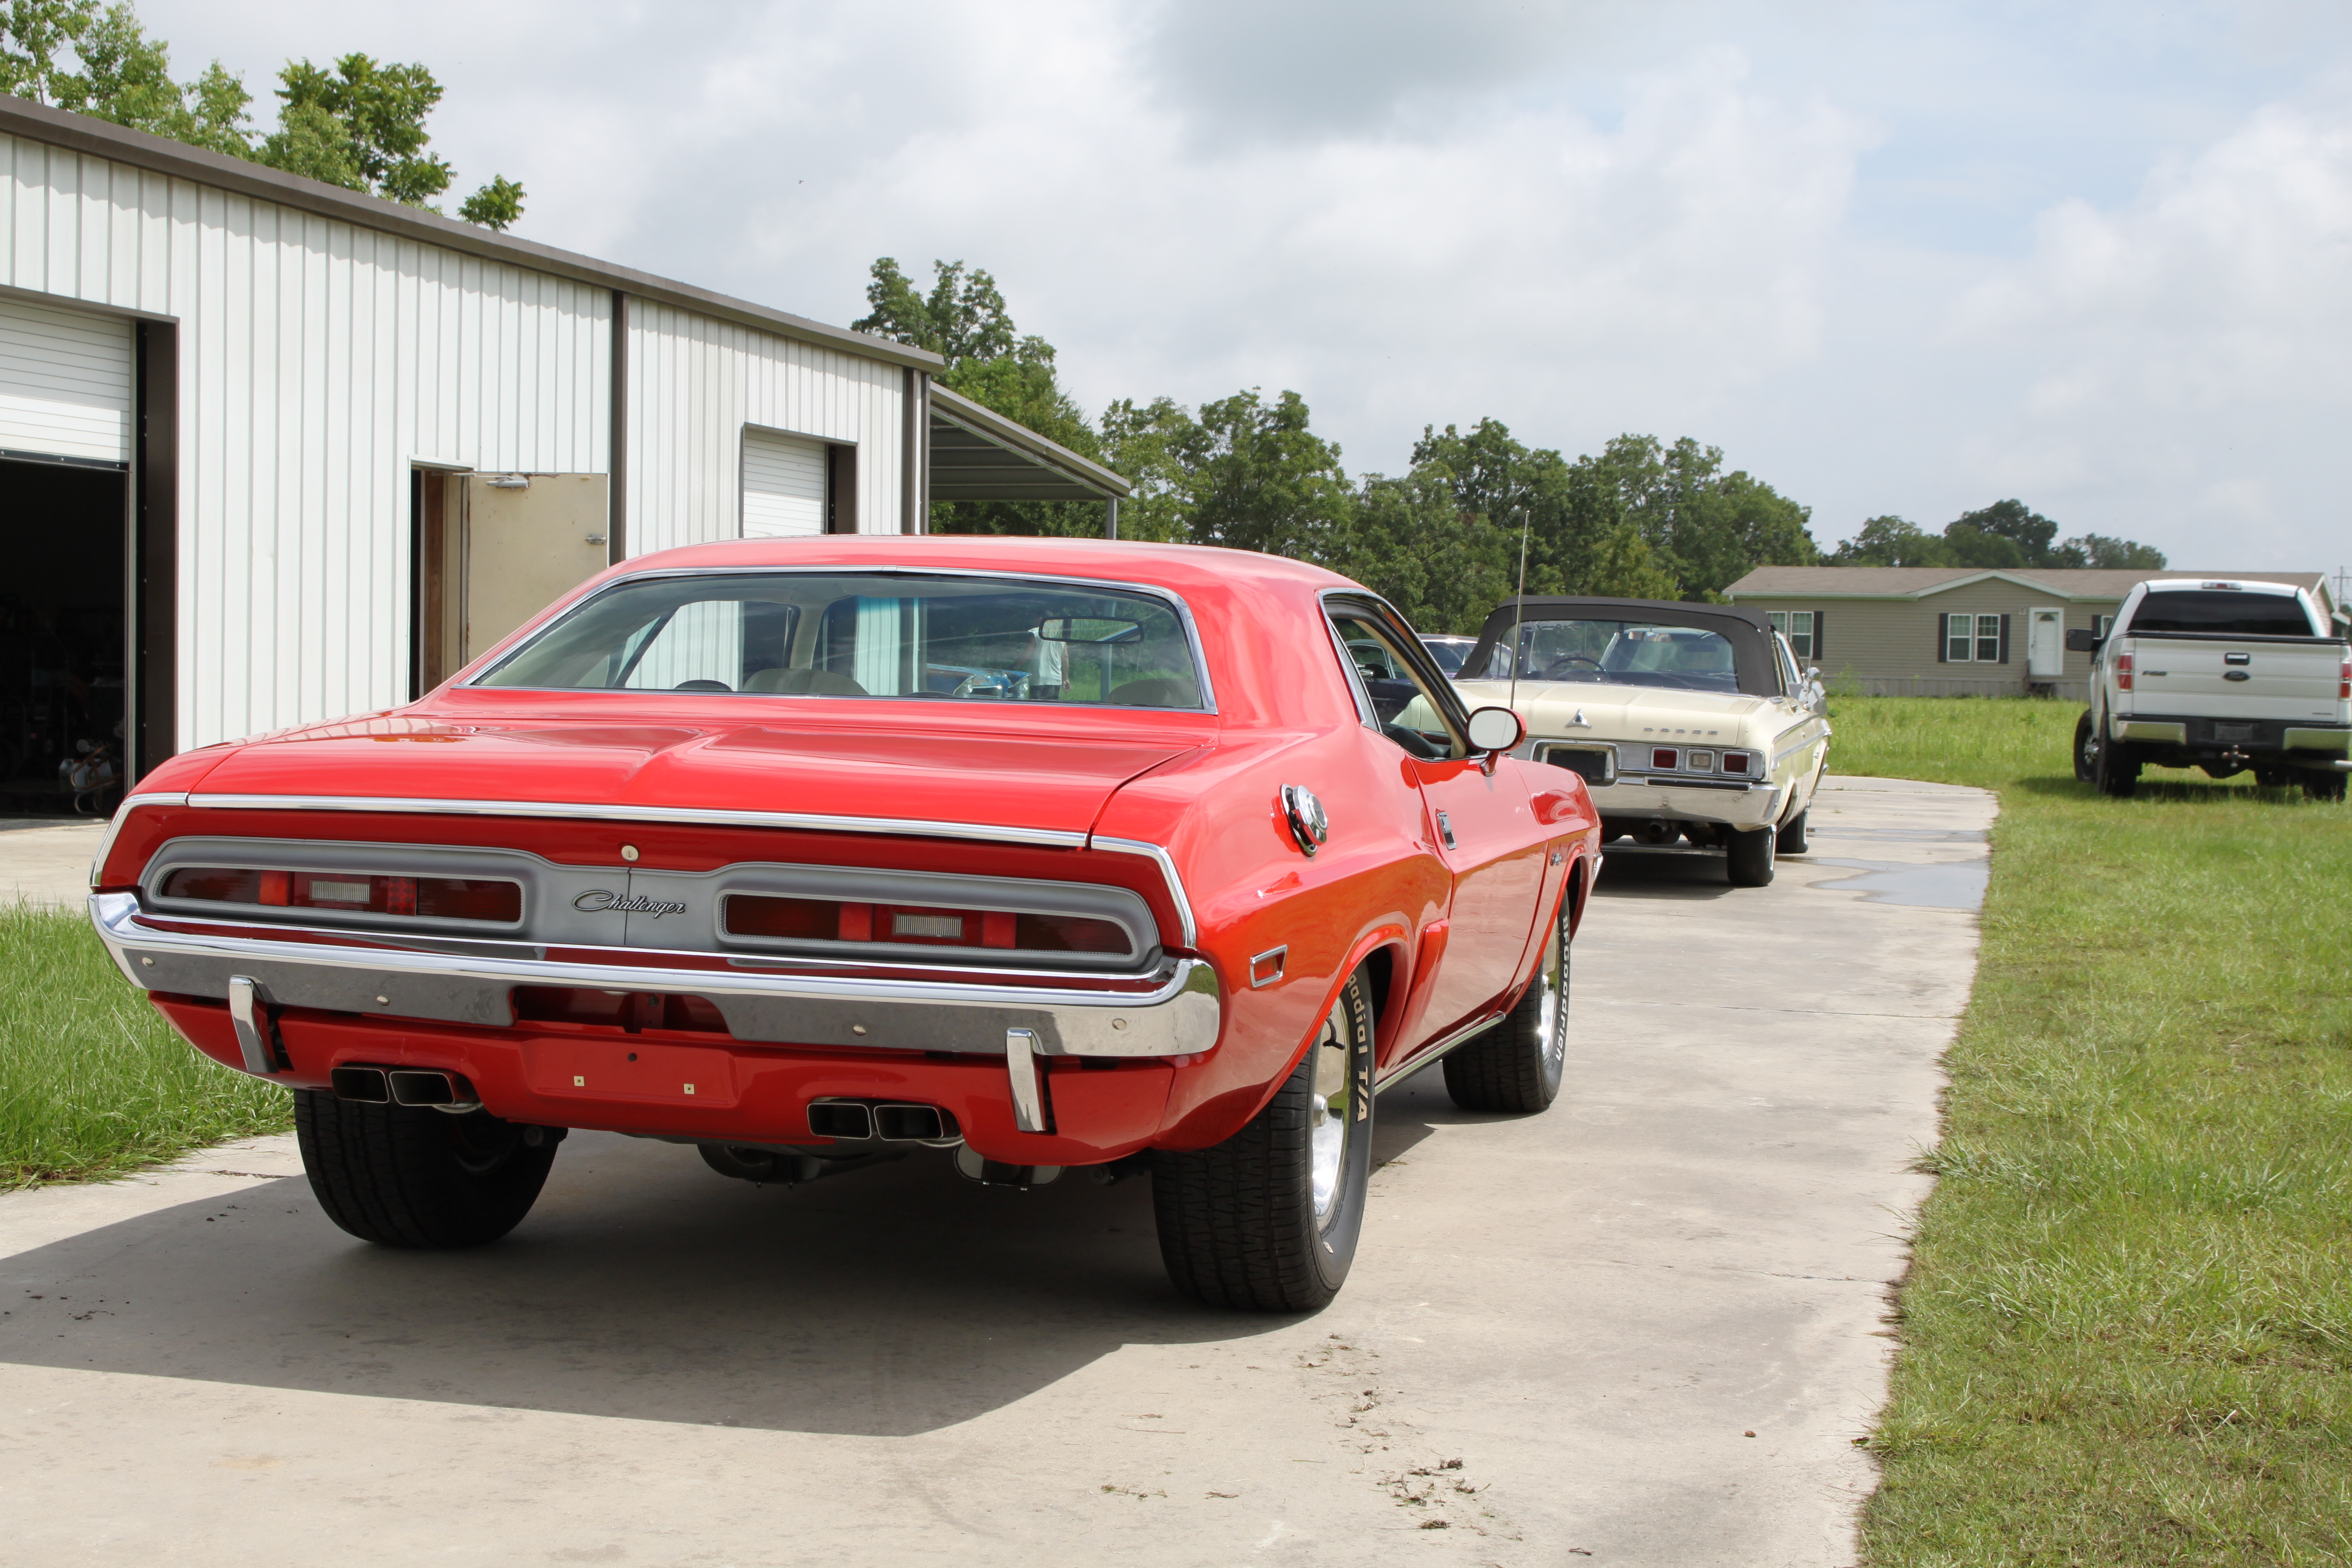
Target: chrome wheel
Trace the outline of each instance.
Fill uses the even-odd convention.
[[[1318,1224],[1328,1219],[1336,1202],[1346,1157],[1351,1110],[1350,1044],[1343,1026],[1344,999],[1325,1020],[1313,1048],[1312,1097],[1309,1108],[1310,1182],[1313,1208]]]
[[[1568,993],[1568,954],[1565,927],[1566,912],[1556,921],[1538,984],[1541,993],[1537,1023],[1544,1069],[1548,1077],[1557,1079],[1563,1065],[1567,1040]]]

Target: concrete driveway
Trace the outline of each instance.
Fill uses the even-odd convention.
[[[90,863],[104,835],[105,822],[37,817],[0,818],[0,905],[19,901],[54,907],[79,907],[88,896]]]
[[[782,1192],[725,1182],[687,1149],[586,1134],[568,1142],[540,1207],[509,1243],[471,1254],[406,1257],[351,1243],[319,1215],[284,1140],[226,1150],[139,1181],[0,1197],[0,1561],[10,1564],[436,1563],[1142,1564],[1845,1564],[1872,1467],[1855,1447],[1885,1391],[1885,1300],[1924,1180],[1906,1169],[1933,1132],[1937,1063],[1972,976],[1990,796],[1942,786],[1841,779],[1815,805],[1815,852],[1759,891],[1724,887],[1719,858],[1613,854],[1579,943],[1569,1087],[1551,1113],[1517,1120],[1456,1112],[1432,1073],[1381,1098],[1374,1204],[1353,1278],[1334,1308],[1278,1321],[1196,1310],[1163,1283],[1145,1181],[1011,1193],[960,1184],[932,1157]]]

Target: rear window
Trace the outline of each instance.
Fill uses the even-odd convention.
[[[1191,639],[1173,603],[1152,595],[1027,579],[835,571],[658,575],[617,583],[569,610],[474,681],[483,687],[909,699],[994,704],[1203,709],[1205,695]]]
[[[2133,617],[2129,633],[2172,633],[2214,636],[2277,636],[2307,637],[2315,635],[2299,599],[2291,595],[2230,590],[2195,590],[2148,593]]]

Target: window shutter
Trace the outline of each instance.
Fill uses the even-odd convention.
[[[1937,621],[1936,661],[1941,664],[1948,661],[1948,622],[1950,617],[1948,614],[1937,614]]]
[[[1817,662],[1823,658],[1823,631],[1824,613],[1817,609],[1813,612],[1812,627],[1812,643],[1811,658]]]
[[[2011,617],[2010,614],[2003,614],[2000,616],[1999,628],[1999,654],[1998,662],[2006,665],[2010,660],[2010,646]]]

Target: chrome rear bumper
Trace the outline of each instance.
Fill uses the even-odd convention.
[[[530,943],[467,941],[387,941],[383,933],[206,924],[203,930],[172,929],[144,916],[134,893],[97,893],[88,900],[96,931],[129,980],[151,991],[235,1001],[259,994],[272,1005],[508,1028],[515,1023],[510,994],[517,985],[695,995],[715,1005],[738,1041],[846,1048],[1159,1058],[1203,1053],[1215,1046],[1222,1027],[1222,993],[1214,969],[1201,958],[1172,958],[1128,989],[1055,984],[1055,976],[1027,975],[999,982],[850,976],[765,961],[719,961],[711,954],[606,949],[612,962],[559,961]]]

